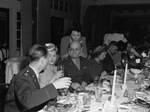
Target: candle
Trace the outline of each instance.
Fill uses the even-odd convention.
[[[115,90],[116,78],[116,73],[117,71],[115,67],[114,73],[113,84],[112,90],[111,103],[113,103]]]
[[[128,63],[126,63],[125,70],[124,81],[124,85],[126,85],[127,75]]]

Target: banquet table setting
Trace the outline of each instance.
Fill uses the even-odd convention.
[[[132,69],[128,69],[127,65],[124,70],[122,69],[118,69],[114,71],[114,76],[110,76],[102,77],[104,78],[98,80],[97,83],[94,82],[90,84],[84,88],[77,90],[72,93],[68,92],[67,93],[66,95],[62,95],[57,97],[57,102],[50,102],[41,110],[38,112],[149,112],[150,110],[150,80],[149,78],[144,76],[143,74],[145,74],[145,70]]]

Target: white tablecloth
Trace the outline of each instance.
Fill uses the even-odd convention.
[[[25,63],[24,64],[25,66],[27,62],[28,63],[27,57],[14,57],[16,58],[11,58],[5,61],[7,62],[5,62],[6,64],[5,79],[5,83],[9,84],[11,80],[14,75],[17,75],[21,68],[20,67],[21,62]]]
[[[86,111],[89,112],[99,112],[99,109],[103,109],[104,104],[107,100],[108,102],[108,97],[112,96],[108,94],[104,94],[102,97],[102,102],[97,102],[94,100],[91,101],[91,104],[90,111]],[[117,107],[122,106],[120,105],[123,101],[124,102],[128,101],[128,98],[124,97],[124,94],[121,88],[121,85],[123,84],[117,83],[116,86],[115,91],[116,89],[115,95],[116,93],[116,99],[115,103]],[[138,87],[140,87],[136,84],[134,83],[136,82],[131,81],[129,83],[128,81],[127,88],[131,90],[132,88],[132,90]],[[41,112],[45,112],[42,110],[38,111]],[[91,85],[92,87],[92,84]]]
[[[122,83],[117,82],[115,88],[115,94],[116,98],[115,103],[117,107],[123,106],[120,104],[123,102],[127,102],[128,100],[128,98],[126,97],[124,97],[124,93],[122,89],[121,90]],[[91,101],[91,104],[90,111],[86,111],[89,112],[99,112],[99,109],[102,109],[104,105],[104,103],[108,101],[108,97],[110,97],[110,95],[106,94],[105,93],[102,97],[102,102],[96,102],[95,100]],[[139,85],[134,83],[136,82],[135,81],[129,80],[127,82],[127,90],[132,90],[135,91],[133,90],[139,88]],[[87,90],[89,87],[89,90],[93,90],[92,89],[93,84],[89,84],[91,85],[88,85]],[[133,77],[133,74],[129,73],[128,74],[127,78],[128,77],[132,75]],[[147,112],[142,110],[141,110],[140,112]],[[38,111],[41,112],[45,112],[42,110]]]

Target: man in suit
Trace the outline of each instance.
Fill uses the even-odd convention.
[[[6,96],[5,112],[35,112],[39,110],[41,106],[41,105],[46,103],[50,100],[58,96],[58,94],[57,89],[66,88],[68,88],[71,82],[71,79],[66,77],[62,78],[59,79],[52,83],[48,85],[43,88],[40,88],[38,80],[39,78],[39,73],[46,68],[46,67],[48,63],[48,52],[46,47],[45,46],[37,45],[30,54],[30,64],[12,79],[10,85],[8,92]]]
[[[69,56],[66,58],[64,58],[64,60],[58,64],[64,65],[64,75],[67,76],[71,77],[73,83],[72,84],[72,88],[76,89],[80,87],[85,87],[90,81],[90,76],[88,68],[88,63],[87,59],[81,56],[80,55],[82,51],[82,46],[80,42],[78,41],[75,41],[71,42],[69,46],[69,50],[68,52]]]
[[[116,53],[118,49],[117,44],[117,42],[113,41],[111,41],[108,47],[106,56],[102,62],[103,70],[107,72],[107,73],[111,75],[112,72],[115,68],[114,62],[112,56]]]

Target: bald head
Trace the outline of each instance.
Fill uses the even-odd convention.
[[[72,41],[70,44],[70,48],[73,47],[80,47],[81,49],[81,43],[79,41],[75,40],[76,41]]]
[[[82,50],[82,47],[80,42],[78,41],[72,41],[70,44],[69,51],[69,55],[73,58],[78,58],[79,57]]]

